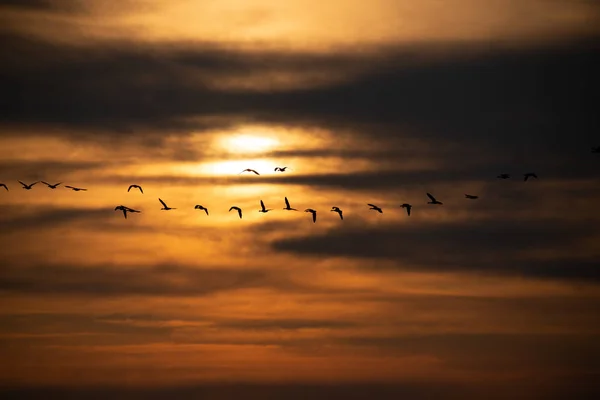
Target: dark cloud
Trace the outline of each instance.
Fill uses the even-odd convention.
[[[79,221],[96,222],[101,221],[113,213],[113,208],[82,208],[78,207],[68,208],[61,208],[49,207],[44,209],[34,208],[30,210],[25,206],[5,206],[8,212],[0,217],[0,221],[4,233],[27,230],[53,227],[62,224],[66,224]],[[41,183],[36,184],[41,186]]]
[[[17,188],[21,185],[15,180],[20,180],[24,181],[31,180],[44,180],[52,184],[57,183],[49,181],[58,177],[80,171],[87,171],[107,166],[107,163],[79,161],[61,161],[15,160],[13,161],[0,161],[0,176],[13,178]]]
[[[67,12],[84,11],[83,2],[75,0],[0,0],[0,9],[2,8],[50,12],[62,12],[69,11]]]
[[[325,234],[275,240],[271,246],[275,250],[318,257],[329,256],[364,258],[363,268],[379,268],[376,259],[396,260],[395,268],[403,270],[449,272],[454,271],[466,271],[475,273],[520,275],[532,277],[585,280],[596,282],[600,281],[600,269],[596,259],[588,256],[578,256],[571,251],[577,243],[600,234],[593,224],[586,221],[577,223],[564,222],[557,220],[494,220],[464,221],[445,223],[436,223],[420,221],[418,227],[408,221],[400,225],[370,226],[359,224],[334,229]],[[522,253],[535,250],[550,251],[557,253],[551,260],[536,260]]]

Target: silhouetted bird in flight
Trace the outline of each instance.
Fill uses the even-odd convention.
[[[503,173],[499,175],[498,174],[497,178],[502,179],[509,179],[511,177],[510,174]]]
[[[44,181],[41,181],[42,183],[46,185],[51,189],[56,189],[62,182],[57,183],[52,185]]]
[[[74,187],[66,185],[65,188],[68,188],[73,190],[74,191],[87,191],[87,189],[83,188]]]
[[[242,219],[242,209],[238,207],[234,206],[233,206],[229,209],[229,213],[232,210],[237,210],[238,214],[240,219]]]
[[[238,175],[244,172],[252,172],[257,175],[260,175],[256,170],[252,169],[248,169],[250,168],[246,169],[240,172]]]
[[[195,205],[194,209],[204,210],[207,216],[209,215],[208,209],[201,205]]]
[[[474,195],[465,194],[465,197],[468,199],[478,199],[478,196]]]
[[[283,167],[275,167],[274,171],[277,172],[277,171],[284,172],[289,168],[290,170],[292,169],[286,166]]]
[[[405,203],[400,206],[401,208],[405,208],[407,211],[407,215],[410,216],[412,207],[412,205],[407,203]]]
[[[524,181],[527,181],[529,177],[532,177],[537,179],[538,178],[536,174],[534,173],[525,173],[524,176]]]
[[[170,210],[175,209],[177,208],[172,208],[167,206],[165,202],[161,199],[159,198],[160,203],[163,205],[163,209],[162,207],[161,210]]]
[[[127,191],[129,192],[132,188],[138,188],[143,195],[143,191],[142,187],[136,184],[131,184],[133,185],[130,185]]]
[[[282,209],[287,210],[296,210],[297,212],[297,209],[293,208],[291,208],[290,204],[287,198],[287,197],[284,198],[286,206],[286,207]]]
[[[598,147],[592,147],[592,153],[600,153],[600,146],[596,146]]]
[[[7,191],[9,190],[6,184],[2,183],[0,183],[0,186],[4,187]]]
[[[339,215],[341,220],[343,220],[343,214],[342,210],[335,206],[329,211],[337,212]]]
[[[427,195],[431,200],[431,201],[427,203],[429,204],[442,205],[443,203],[435,199],[435,197],[429,193],[426,193]]]
[[[370,205],[370,210],[374,210],[380,212],[378,213],[382,213],[382,209],[379,207],[375,205],[368,203],[369,207]]]
[[[127,219],[127,212],[138,213],[142,212],[141,211],[135,210],[125,206],[121,205],[118,205],[120,206],[115,207],[115,211],[118,210],[122,210],[123,214],[125,219]]]
[[[23,187],[23,189],[27,190],[31,190],[34,185],[38,183],[38,181],[37,181],[33,183],[28,185],[20,181],[18,181]]]
[[[310,209],[305,209],[305,212],[310,212],[312,215],[313,223],[316,223],[316,219],[317,211],[313,209],[308,208]]]
[[[266,213],[271,210],[273,209],[266,209],[263,201],[261,200],[260,199],[261,209],[262,210],[258,210],[259,212]]]

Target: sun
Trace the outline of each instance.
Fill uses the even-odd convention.
[[[223,139],[222,144],[229,152],[236,153],[262,153],[278,145],[279,143],[276,139],[264,136],[259,136],[247,134],[241,134],[227,137]]]

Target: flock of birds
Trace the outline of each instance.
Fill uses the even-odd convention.
[[[55,189],[63,183],[50,184],[44,181],[37,181],[30,184],[26,184],[21,181],[17,181],[22,185],[22,189],[31,190],[36,184],[41,182],[51,189]],[[123,212],[124,218],[127,218],[127,213],[138,213],[142,212],[123,205],[118,205],[114,210],[119,210]],[[431,193],[426,193],[430,201],[426,204],[437,205],[443,205],[442,201],[438,201]],[[316,223],[317,215],[317,210],[308,207],[304,212],[311,213],[313,222]],[[288,197],[284,197],[285,206],[282,210],[295,211],[300,211],[291,207]],[[341,220],[343,220],[343,210],[334,205],[330,211],[338,214]],[[534,172],[523,173],[523,180],[526,181],[530,178],[539,178]],[[406,210],[408,216],[411,215],[412,204],[404,203],[399,206]],[[158,198],[162,206],[161,210],[167,211],[176,209],[167,205],[162,199]],[[131,184],[126,191],[129,192],[133,189],[137,189],[143,194],[143,188],[139,185],[135,184]],[[235,206],[230,206],[229,213],[233,210],[237,211],[239,218],[242,219],[242,208]],[[383,214],[382,209],[376,205],[368,203],[369,209]],[[77,192],[82,191],[87,191],[87,189],[66,185],[63,187]],[[257,211],[265,213],[274,209],[267,208],[262,200],[260,200],[261,209]],[[197,203],[194,208],[205,212],[208,217],[209,209]],[[512,174],[502,173],[497,176],[498,179],[510,179]],[[255,169],[246,168],[237,175],[248,172],[260,175]],[[478,195],[465,194],[465,199],[474,200],[478,199]],[[289,167],[275,167],[274,172],[285,172]],[[600,153],[600,146],[592,147],[592,153]],[[5,183],[0,183],[0,187],[4,187],[8,192],[9,188]]]

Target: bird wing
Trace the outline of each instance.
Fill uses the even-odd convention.
[[[24,186],[24,187],[28,186],[26,184],[19,180],[18,182]]]
[[[48,186],[52,186],[50,184],[44,181],[40,181],[43,183],[47,185]]]
[[[379,208],[373,204],[368,203],[369,206],[375,208]]]
[[[288,208],[292,208],[290,206],[290,204],[288,200],[287,197],[283,198],[285,199],[285,203]]]
[[[316,211],[314,212],[312,212],[313,220],[314,223],[316,223]]]
[[[256,175],[260,175],[257,171],[253,170],[250,171],[254,172]]]
[[[240,219],[242,218],[242,210],[239,208],[237,208],[237,209]]]
[[[4,183],[0,184],[0,186],[2,186],[7,190],[8,190],[8,186],[7,188],[6,184],[2,184]]]
[[[208,209],[207,208],[203,208],[207,216],[209,215]]]
[[[411,208],[413,207],[409,206],[407,208],[407,213],[409,217],[411,213]]]
[[[431,193],[426,193],[427,195],[431,200],[431,201],[435,202],[436,200],[433,195],[429,194]]]
[[[159,198],[160,203],[166,208],[167,208],[167,206],[165,202],[161,199]]]
[[[127,218],[127,209],[125,208],[122,209],[124,217],[126,220]]]
[[[66,185],[65,188],[76,189],[74,187]]]
[[[261,199],[260,201],[262,210],[264,211],[265,210],[265,206],[263,201]]]
[[[127,191],[130,192],[131,188],[135,186],[133,185],[131,185],[129,186]]]
[[[338,212],[340,216],[340,217],[343,221],[343,215],[342,210],[338,210]]]
[[[142,194],[143,194],[143,190],[141,186],[137,186]]]
[[[33,186],[39,182],[37,181],[33,183],[28,186]]]

